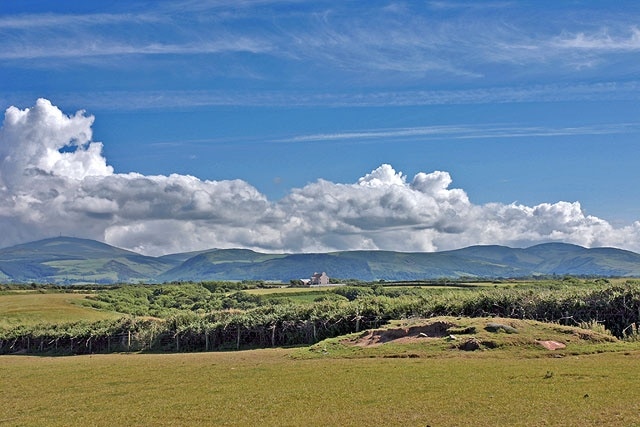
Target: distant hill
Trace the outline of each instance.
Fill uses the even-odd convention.
[[[87,282],[94,283],[105,283],[150,281],[176,264],[158,258],[145,256],[92,240],[67,237],[57,237],[0,249],[0,281],[3,273],[6,277],[5,281],[67,284]]]
[[[201,280],[205,277],[209,280],[271,280],[287,282],[292,279],[309,278],[314,272],[319,271],[333,272],[334,277],[341,277],[358,278],[364,280],[373,280],[366,261],[346,259],[342,259],[334,254],[262,254],[247,250],[235,250],[219,250],[202,254],[190,259],[159,277],[162,281],[183,280]]]
[[[467,277],[488,278],[505,278],[550,275],[640,277],[640,255],[633,252],[612,248],[597,248],[589,249],[571,244],[553,243],[542,244],[523,249],[500,246],[474,246],[456,250],[430,253],[410,253],[386,251],[349,251],[309,254],[264,254],[245,249],[218,249],[153,257],[145,256],[91,240],[66,237],[58,237],[0,249],[0,282],[43,283],[94,283],[229,280],[273,280],[287,282],[292,279],[308,278],[315,272],[325,271],[330,277],[359,279],[367,281],[380,280],[412,280]]]

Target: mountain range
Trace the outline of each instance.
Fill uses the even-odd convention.
[[[287,283],[293,279],[309,278],[314,272],[325,271],[330,277],[368,281],[381,280],[423,280],[445,278],[509,278],[554,275],[625,277],[640,277],[640,254],[615,248],[589,248],[563,243],[547,243],[525,248],[513,248],[502,246],[473,246],[456,250],[426,253],[412,253],[385,251],[343,251],[327,253],[277,254],[260,253],[245,249],[217,249],[152,257],[125,250],[96,241],[69,237],[56,237],[0,249],[0,283],[51,283],[62,284],[85,283],[158,283],[175,281],[252,280],[279,281]]]

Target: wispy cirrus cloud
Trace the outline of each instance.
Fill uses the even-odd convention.
[[[563,33],[554,40],[553,44],[564,49],[572,49],[597,52],[615,52],[636,51],[640,50],[640,29],[636,26],[629,26],[631,27],[621,29],[622,34],[614,34],[606,27],[592,33],[584,32],[573,33],[567,32]]]
[[[540,85],[513,87],[490,87],[474,89],[448,90],[416,90],[372,92],[302,92],[294,90],[263,90],[243,91],[221,90],[149,90],[127,91],[88,91],[80,93],[53,93],[57,101],[63,104],[80,105],[90,109],[132,111],[171,108],[192,108],[226,106],[243,107],[326,107],[330,108],[349,107],[401,107],[406,106],[463,105],[532,102],[593,101],[609,101],[640,100],[640,81],[628,81],[626,82],[608,82]],[[0,101],[4,104],[26,105],[39,96],[39,93],[28,93],[0,96]]]
[[[577,19],[561,19],[550,12],[540,11],[547,24],[539,28],[524,19],[520,3],[494,2],[474,6],[471,2],[434,2],[426,4],[356,5],[349,8],[339,3],[266,0],[235,2],[225,1],[152,2],[144,8],[120,5],[117,13],[15,15],[0,18],[0,60],[9,68],[70,75],[94,70],[100,85],[78,87],[78,94],[59,92],[56,87],[18,99],[16,92],[4,103],[25,105],[43,94],[63,103],[89,108],[133,110],[227,106],[252,106],[343,107],[451,105],[532,102],[640,100],[640,83],[628,77],[637,75],[640,31],[632,25],[633,13],[623,19],[596,18],[586,27]],[[605,75],[594,73],[610,64]],[[141,69],[150,79],[139,79]],[[234,90],[216,90],[226,84]],[[94,86],[106,88],[97,93]],[[142,81],[144,88],[133,84]]]
[[[450,1],[429,1],[427,3],[430,8],[438,10],[447,10],[464,9],[468,10],[489,9],[503,8],[513,6],[513,2],[507,1],[494,1],[472,2],[458,1],[454,2]]]
[[[189,1],[152,3],[143,10],[132,7],[117,13],[23,15],[0,17],[0,60],[81,60],[86,57],[103,57],[130,55],[148,56],[167,55],[183,56],[234,53],[263,54],[280,63],[279,71],[289,73],[291,79],[303,81],[323,72],[377,81],[401,76],[412,81],[438,76],[437,82],[459,80],[471,82],[504,80],[516,74],[495,67],[506,64],[518,71],[517,75],[553,76],[564,70],[575,70],[577,60],[566,52],[576,51],[600,57],[614,51],[632,53],[640,49],[640,33],[631,16],[622,21],[603,20],[602,30],[592,31],[598,19],[586,29],[578,22],[543,13],[548,24],[543,28],[532,27],[530,22],[522,20],[521,6],[507,2],[474,3],[466,2],[432,2],[425,5],[382,6],[370,5],[350,8],[331,2],[313,2],[258,0],[241,2],[217,1],[195,2]],[[226,64],[232,63],[249,68],[253,65],[242,55],[223,58]],[[310,66],[316,69],[307,77]]]
[[[382,13],[379,9],[363,10],[356,16],[346,16],[338,11],[330,10],[309,16],[308,25],[303,29],[295,28],[284,35],[294,42],[291,46],[280,45],[283,52],[297,59],[317,63],[322,66],[353,72],[369,72],[397,73],[421,76],[432,72],[445,73],[468,78],[482,77],[480,73],[474,71],[461,62],[453,59],[451,52],[457,49],[464,50],[467,43],[458,28],[458,23],[448,23],[444,25],[404,10],[394,13]]]
[[[555,128],[547,127],[525,127],[494,125],[472,125],[438,126],[386,129],[376,129],[336,133],[301,135],[281,140],[278,142],[307,142],[365,140],[419,138],[424,140],[444,138],[445,136],[448,140],[459,139],[485,139],[531,137],[545,137],[591,135],[600,135],[630,133],[638,133],[640,129],[640,122],[636,123],[629,123]]]
[[[211,16],[195,19],[195,11],[186,11],[187,16],[177,15],[159,4],[141,11],[136,8],[118,13],[68,14],[54,13],[17,15],[0,17],[0,59],[17,61],[28,60],[31,67],[34,60],[60,59],[65,61],[80,60],[87,57],[107,57],[133,55],[143,56],[171,55],[182,56],[236,52],[259,53],[271,50],[269,42],[263,37],[255,36],[245,31],[232,29],[222,24],[232,18],[220,19]],[[120,63],[125,68],[127,63]]]
[[[216,40],[212,40],[195,43],[176,44],[166,43],[159,43],[139,44],[96,39],[79,43],[72,49],[66,47],[45,45],[37,46],[32,46],[27,49],[21,49],[17,47],[0,51],[0,59],[10,60],[27,59],[42,59],[53,58],[64,59],[134,55],[182,55],[211,54],[229,52],[243,52],[254,53],[267,52],[271,49],[268,44],[260,40],[233,36],[229,35]]]
[[[158,15],[152,14],[142,14],[124,13],[120,14],[110,13],[84,14],[61,14],[47,13],[45,14],[28,14],[0,17],[0,30],[25,30],[32,31],[40,29],[53,29],[59,31],[66,26],[107,26],[117,24],[137,24],[161,22],[162,20]]]

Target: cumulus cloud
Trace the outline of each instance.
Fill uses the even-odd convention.
[[[585,214],[579,202],[544,203],[536,206],[492,203],[474,206],[463,189],[451,188],[453,181],[448,171],[419,172],[411,179],[387,164],[381,165],[350,185],[321,180],[293,190],[279,202],[270,201],[254,187],[242,180],[209,181],[186,175],[151,176],[115,173],[102,153],[102,143],[92,141],[93,118],[82,111],[68,116],[46,100],[40,98],[32,108],[21,110],[15,107],[7,108],[0,137],[0,247],[60,234],[91,238],[151,255],[211,248],[243,247],[263,251],[315,252],[354,249],[379,249],[405,251],[428,251],[452,249],[477,244],[498,244],[524,246],[550,241],[562,241],[588,246],[614,246],[640,251],[640,221],[628,227],[615,228],[605,220]]]
[[[87,116],[81,111],[70,117],[65,115],[47,100],[39,99],[34,107],[22,110],[12,106],[6,110],[3,126],[0,132],[0,162],[2,183],[12,189],[16,189],[29,181],[29,176],[40,175],[52,175],[74,179],[80,179],[92,175],[103,176],[112,174],[113,170],[101,155],[102,143],[91,142],[92,134],[91,126],[94,120],[93,116]],[[74,151],[61,152],[64,148],[69,148]]]

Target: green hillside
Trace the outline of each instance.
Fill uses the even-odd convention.
[[[0,268],[11,281],[19,282],[56,283],[62,284],[83,282],[98,283],[130,282],[149,281],[175,264],[165,260],[141,255],[92,240],[67,237],[57,237],[15,246],[0,250]]]
[[[259,264],[272,259],[282,258],[287,255],[274,255],[258,253],[250,250],[242,249],[220,249],[197,254],[193,257],[188,259],[178,266],[158,276],[158,281],[165,282],[179,280],[190,280],[194,281],[209,280],[246,280],[250,279],[263,280],[269,280],[269,278],[263,277],[256,277],[246,272],[255,268],[254,264]]]

